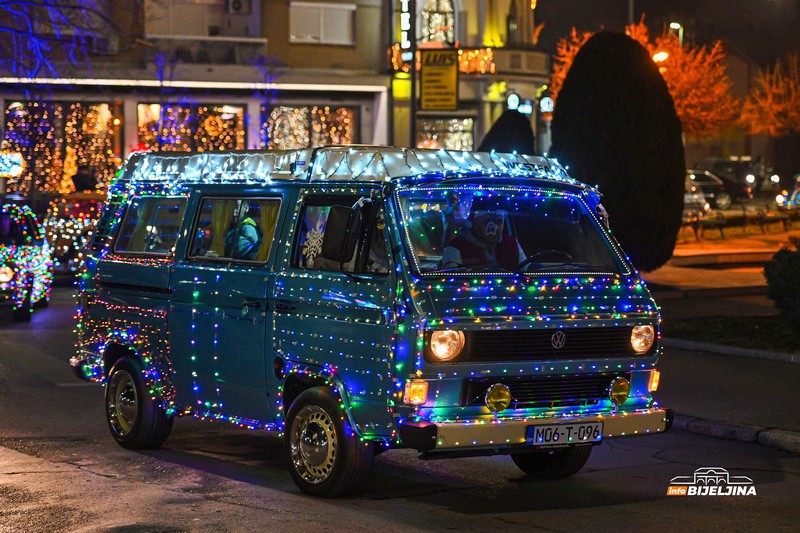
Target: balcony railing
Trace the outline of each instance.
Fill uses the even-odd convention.
[[[267,55],[267,39],[257,38],[222,36],[168,35],[160,35],[152,34],[147,36],[145,42],[148,46],[148,61],[153,62],[156,53],[164,54],[168,61],[176,63],[199,64],[219,64],[250,65],[259,58]]]

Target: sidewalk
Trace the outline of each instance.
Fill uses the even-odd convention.
[[[786,354],[699,343],[667,338],[664,342],[665,351],[661,359],[662,383],[655,396],[662,405],[674,409],[676,416],[673,429],[700,433],[716,437],[760,443],[800,454],[800,396],[796,393],[800,382],[800,354]],[[760,228],[727,228],[723,239],[718,232],[707,232],[699,242],[691,232],[682,232],[670,263],[653,272],[642,274],[661,308],[663,320],[721,316],[764,316],[777,314],[770,300],[766,299],[766,282],[763,276],[763,264],[783,246],[791,247],[789,236],[800,237],[800,229],[785,231],[773,225],[762,235]]]

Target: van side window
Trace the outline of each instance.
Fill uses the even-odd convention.
[[[365,272],[375,274],[387,274],[389,270],[389,260],[384,229],[384,217],[367,206],[363,207],[365,223],[359,238],[361,244],[354,250],[352,257],[341,266],[339,262],[322,257],[322,244],[325,233],[328,216],[332,205],[351,205],[359,198],[355,197],[332,198],[310,198],[304,207],[301,215],[297,242],[293,256],[293,266],[298,268],[352,272]]]
[[[168,255],[172,253],[176,244],[186,202],[186,198],[156,197],[134,197],[128,206],[118,233],[114,250],[120,253],[138,253],[160,255]]]
[[[204,198],[201,203],[199,214],[192,232],[192,240],[189,250],[189,257],[194,259],[213,260],[217,259],[251,261],[263,263],[268,259],[277,223],[280,207],[280,199],[250,198]]]

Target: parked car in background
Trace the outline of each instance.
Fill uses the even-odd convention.
[[[684,203],[683,216],[685,220],[703,215],[711,209],[709,202],[706,199],[700,187],[687,175],[685,182]]]
[[[47,240],[51,248],[54,264],[54,273],[59,274],[71,274],[77,272],[83,262],[84,256],[83,251],[91,239],[98,218],[102,209],[105,196],[99,193],[75,193],[55,199],[51,202],[44,220],[43,225]]]
[[[35,306],[45,306],[49,298],[52,281],[52,264],[49,246],[32,210],[26,205],[3,203],[0,207],[0,306],[11,306],[13,318],[18,321],[28,321]]]
[[[732,195],[727,191],[725,181],[711,172],[702,170],[693,170],[691,169],[687,171],[687,177],[696,185],[700,188],[705,198],[712,208],[723,210],[729,209],[733,202]]]

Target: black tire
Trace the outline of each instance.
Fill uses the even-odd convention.
[[[127,357],[123,357],[115,363],[110,372],[105,394],[106,418],[113,437],[123,447],[129,449],[143,449],[159,447],[169,436],[173,423],[173,418],[168,416],[164,408],[148,394],[139,365],[134,360]]]
[[[718,193],[715,199],[715,204],[717,209],[722,210],[728,210],[732,205],[732,199],[730,195],[724,192],[722,193]]]
[[[315,387],[302,392],[290,406],[286,419],[285,450],[291,476],[299,488],[307,494],[324,497],[335,497],[355,492],[363,487],[371,466],[374,453],[372,443],[361,443],[351,429],[338,399],[327,388]]]
[[[14,321],[21,322],[28,322],[31,320],[32,308],[33,308],[31,299],[32,297],[32,283],[27,289],[26,296],[21,305],[12,311],[12,317]]]
[[[569,477],[581,470],[588,460],[592,450],[592,446],[579,446],[577,447],[562,448],[531,453],[517,454],[511,454],[511,458],[520,469],[528,475],[548,479],[560,479]]]

